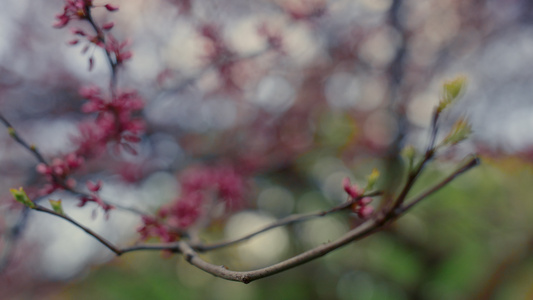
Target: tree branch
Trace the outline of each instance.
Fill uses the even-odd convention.
[[[376,191],[362,195],[356,198],[341,204],[328,210],[302,214],[293,214],[272,223],[242,237],[231,240],[208,245],[191,243],[189,244],[195,251],[204,252],[224,247],[238,243],[275,228],[299,222],[310,220],[315,218],[327,216],[332,213],[339,212],[348,208],[355,202],[365,197],[374,197],[383,194],[379,191]]]
[[[35,156],[38,161],[43,164],[48,165],[46,161],[43,156],[34,145],[31,145],[21,138],[16,131],[9,121],[0,113],[0,121],[7,129],[10,136],[19,144],[25,148]]]
[[[207,262],[200,258],[198,254],[185,242],[178,242],[178,249],[189,263],[213,275],[224,279],[246,283],[273,275],[298,266],[322,256],[349,243],[362,238],[377,230],[384,224],[374,219],[370,219],[346,234],[337,240],[317,247],[278,263],[264,268],[251,271],[232,271],[223,266],[215,265]]]
[[[88,234],[93,237],[117,255],[122,255],[123,251],[101,236],[95,232],[79,223],[66,215],[60,214],[52,210],[37,204],[33,209],[39,211],[47,213],[55,216],[65,220],[86,232]]]
[[[409,210],[424,199],[440,189],[460,175],[474,167],[480,164],[480,159],[476,156],[474,156],[466,163],[439,183],[434,186],[423,193],[414,199],[408,204],[402,207],[395,213],[398,214],[403,214]]]

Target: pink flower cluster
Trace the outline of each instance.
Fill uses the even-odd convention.
[[[36,167],[37,172],[45,175],[49,183],[44,186],[40,191],[40,195],[47,195],[53,192],[58,189],[69,188],[73,188],[76,183],[74,179],[68,177],[72,171],[80,167],[84,163],[84,159],[74,153],[70,153],[63,158],[55,158],[49,166],[43,163],[39,163]]]
[[[73,189],[77,182],[72,178],[68,177],[72,172],[84,164],[84,159],[74,153],[70,153],[63,158],[55,158],[49,166],[43,163],[38,164],[36,168],[38,172],[46,176],[49,182],[38,192],[42,195],[48,195],[59,189]],[[82,207],[88,202],[95,202],[107,212],[114,207],[104,202],[103,202],[97,193],[101,188],[103,182],[99,181],[95,183],[87,180],[86,184],[91,194],[81,196],[79,205],[77,206]]]
[[[227,210],[235,210],[241,208],[243,204],[244,195],[246,191],[246,184],[243,176],[230,167],[198,167],[186,170],[181,179],[181,185],[182,195],[172,203],[161,208],[157,214],[157,218],[147,217],[143,219],[143,226],[137,230],[144,239],[155,236],[166,242],[178,239],[178,237],[170,232],[168,228],[183,229],[188,228],[196,222],[202,215],[206,206],[206,198],[214,196],[224,202]]]
[[[105,47],[106,51],[112,55],[114,59],[116,65],[120,65],[126,60],[130,59],[134,54],[130,51],[125,51],[125,48],[131,44],[130,40],[127,40],[120,42],[116,39],[114,37],[112,34],[108,34],[106,43]],[[102,27],[107,30],[112,29],[113,23],[108,23]]]
[[[226,166],[222,166],[218,167],[200,167],[189,169],[182,175],[181,182],[182,194],[186,195],[198,192],[214,192],[217,197],[218,198],[225,202],[226,206],[229,210],[233,210],[241,208],[243,204],[243,200],[246,188],[246,184],[242,175],[236,172],[234,168]]]
[[[345,191],[350,197],[354,201],[351,207],[353,212],[357,213],[360,218],[365,219],[369,218],[374,212],[374,208],[368,204],[372,203],[372,198],[368,197],[360,197],[364,194],[364,190],[360,188],[355,184],[352,185],[349,178],[345,178],[343,181],[343,187]]]
[[[180,197],[178,201],[168,206],[163,207],[159,210],[158,215],[161,218],[166,220],[166,225],[177,228],[186,228],[194,224],[197,219],[201,216],[203,203],[203,197],[201,192],[195,192],[193,193],[185,194],[184,196]]]
[[[37,171],[46,176],[48,183],[40,193],[45,195],[53,192],[58,189],[73,190],[76,183],[70,176],[72,172],[82,166],[86,160],[100,155],[106,148],[109,143],[114,143],[116,151],[123,149],[133,154],[137,153],[131,143],[136,143],[140,141],[139,135],[144,131],[144,122],[135,116],[145,105],[136,92],[128,91],[116,91],[115,84],[116,67],[120,66],[124,61],[132,57],[132,53],[124,49],[129,45],[128,41],[120,42],[107,32],[115,25],[111,22],[99,26],[92,18],[91,9],[95,7],[103,7],[111,13],[119,8],[110,4],[100,5],[94,5],[93,0],[66,0],[62,13],[56,16],[57,21],[53,26],[57,28],[63,28],[72,20],[82,20],[88,22],[94,30],[94,34],[89,34],[82,29],[73,28],[72,32],[77,38],[68,43],[74,45],[79,43],[80,37],[88,42],[82,52],[87,52],[92,45],[104,49],[112,69],[111,90],[111,97],[104,97],[99,87],[84,87],[80,89],[81,96],[88,100],[82,107],[82,111],[87,114],[96,113],[96,119],[79,123],[79,134],[71,139],[77,150],[55,159],[49,165],[42,163],[37,166]],[[83,206],[88,202],[95,202],[107,212],[113,207],[105,203],[97,194],[101,187],[101,182],[95,183],[89,181],[87,184],[90,194],[80,196],[79,206]],[[89,70],[93,65],[93,58],[89,57]]]
[[[80,202],[78,204],[79,207],[83,207],[86,203],[90,202],[94,202],[103,209],[106,213],[110,210],[114,208],[115,207],[111,205],[106,203],[102,200],[98,194],[100,190],[102,185],[102,181],[99,180],[99,181],[95,183],[91,181],[86,181],[86,185],[90,192],[91,192],[90,195],[85,195],[80,198]]]
[[[155,217],[149,216],[143,216],[142,218],[143,226],[138,229],[141,239],[145,240],[151,237],[158,237],[161,241],[166,242],[172,242],[180,239],[180,233],[170,230],[168,226]]]
[[[85,20],[89,22],[96,32],[94,35],[90,34],[79,28],[72,28],[72,33],[77,37],[69,42],[70,45],[77,45],[80,41],[79,37],[85,38],[89,43],[83,48],[82,53],[86,53],[91,46],[91,44],[104,49],[110,60],[113,68],[120,65],[126,60],[132,57],[132,52],[124,49],[131,43],[127,40],[120,43],[111,33],[105,33],[113,28],[114,22],[108,22],[100,27],[92,20],[91,13],[91,8],[95,7],[92,0],[66,0],[63,13],[55,17],[59,20],[53,26],[57,28],[63,28],[73,19]],[[102,5],[109,11],[115,11],[119,8],[110,4]],[[89,59],[89,70],[92,70],[94,63],[93,55]]]
[[[51,164],[47,165],[43,163],[38,164],[36,168],[38,172],[46,176],[48,183],[40,192],[41,195],[47,195],[59,189],[73,189],[76,183],[69,175],[84,164],[86,160],[98,156],[105,150],[108,143],[114,142],[117,152],[121,148],[132,154],[137,153],[131,144],[140,141],[139,135],[144,131],[144,122],[133,115],[143,108],[143,102],[135,92],[121,92],[109,100],[102,97],[100,89],[96,87],[89,87],[80,89],[80,94],[90,100],[82,106],[82,111],[86,113],[98,113],[95,121],[86,121],[79,124],[79,135],[72,138],[72,142],[76,145],[76,150],[61,157],[54,158]],[[95,195],[80,200],[83,206],[85,202],[92,201],[101,204]],[[107,212],[108,208],[104,205],[101,205]]]
[[[144,103],[135,91],[123,92],[119,92],[110,99],[105,99],[102,95],[101,91],[97,86],[80,88],[80,94],[89,101],[82,106],[82,111],[86,113],[97,113],[96,120],[92,123],[83,123],[79,126],[81,135],[76,142],[79,144],[78,152],[87,155],[91,153],[99,153],[102,148],[109,142],[115,142],[117,146],[121,146],[125,150],[133,154],[137,153],[130,143],[135,143],[141,141],[139,136],[144,130],[145,126],[144,122],[139,118],[135,118],[134,114],[138,113],[144,106]]]
[[[100,30],[97,35],[90,35],[83,30],[78,28],[72,28],[72,33],[79,37],[84,37],[89,43],[83,48],[82,53],[86,53],[92,45],[96,45],[96,46],[104,49],[108,55],[114,66],[120,66],[125,61],[131,58],[134,54],[130,51],[124,49],[130,45],[130,41],[127,40],[120,42],[110,33],[105,34]],[[112,29],[114,25],[113,21],[103,25],[102,28],[104,31],[108,31]],[[75,38],[68,43],[71,45],[75,45],[80,42],[79,38]],[[92,70],[94,62],[92,55],[89,59],[89,70]]]
[[[89,16],[89,10],[93,5],[93,0],[65,0],[65,5],[63,9],[63,13],[56,16],[57,21],[53,26],[57,28],[62,28],[66,26],[72,19],[87,19]],[[109,11],[114,11],[118,10],[118,8],[110,4],[103,5]]]

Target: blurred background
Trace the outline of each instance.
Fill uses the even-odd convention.
[[[217,219],[201,230],[201,239],[212,242],[237,237],[290,214],[327,209],[344,201],[341,180],[347,176],[362,186],[373,168],[385,170],[387,156],[394,147],[410,145],[422,153],[428,140],[431,113],[438,102],[443,82],[459,75],[468,77],[468,88],[459,103],[443,116],[440,139],[458,118],[467,117],[475,131],[471,139],[444,153],[424,171],[411,196],[444,178],[468,153],[479,153],[483,163],[426,200],[387,229],[305,265],[247,285],[224,281],[191,267],[180,257],[155,252],[131,253],[118,258],[80,230],[57,218],[25,210],[12,202],[9,189],[21,186],[38,189],[44,181],[35,171],[36,159],[14,142],[5,130],[0,130],[0,295],[2,299],[509,299],[533,299],[533,210],[532,191],[533,101],[533,2],[525,0],[426,0],[204,0],[94,1],[95,6],[110,3],[121,7],[116,13],[95,7],[94,16],[96,23],[115,22],[112,34],[119,40],[130,39],[133,56],[118,73],[120,89],[137,89],[146,102],[142,117],[147,121],[147,132],[137,148],[138,155],[108,153],[74,175],[78,181],[103,179],[102,196],[111,202],[151,213],[180,196],[180,174],[193,167],[225,165],[242,171],[246,180],[245,209]],[[96,85],[105,88],[109,82],[109,67],[101,50],[83,41],[73,47],[71,28],[91,29],[81,21],[71,21],[65,29],[53,29],[54,17],[62,12],[64,1],[3,1],[0,13],[0,111],[26,140],[33,142],[48,159],[71,151],[78,123],[88,117],[79,110],[84,101],[78,93],[81,86]],[[262,267],[337,238],[354,226],[356,218],[348,214],[340,214],[274,230],[237,246],[206,253],[205,259],[240,271]],[[94,206],[77,207],[75,197],[57,192],[51,198],[62,198],[67,214],[118,245],[130,245],[139,239],[140,217],[125,210],[113,210],[107,218]],[[94,58],[94,68],[89,72],[89,57]]]

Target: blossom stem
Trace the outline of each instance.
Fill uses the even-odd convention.
[[[112,96],[114,98],[116,92],[117,80],[117,70],[118,62],[114,61],[109,50],[105,46],[106,39],[104,34],[100,27],[97,25],[92,17],[91,10],[91,6],[86,6],[86,19],[95,31],[98,39],[104,46],[102,47],[105,52],[107,59],[111,69],[110,81],[110,85],[109,85]]]

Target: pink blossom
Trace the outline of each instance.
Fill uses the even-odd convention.
[[[96,194],[92,194],[90,195],[86,195],[81,197],[79,202],[77,206],[80,207],[84,207],[87,203],[92,202],[96,203],[99,206],[107,213],[112,209],[115,207],[111,205],[106,203]]]
[[[162,241],[167,242],[171,242],[177,240],[178,236],[171,234],[167,227],[162,224],[159,220],[153,217],[149,216],[142,216],[143,225],[137,229],[143,240],[147,239],[151,237],[159,237]]]
[[[95,183],[91,181],[87,181],[86,184],[87,188],[92,192],[97,192],[101,189],[102,183],[102,182],[103,181],[99,180]]]
[[[227,166],[214,166],[212,167],[196,167],[185,171],[181,178],[181,183],[182,195],[176,199],[173,203],[163,207],[157,212],[157,221],[153,218],[147,218],[144,222],[144,226],[139,229],[140,234],[144,238],[151,236],[156,236],[163,240],[168,237],[168,230],[164,229],[161,224],[163,223],[171,227],[185,229],[195,224],[204,212],[207,197],[214,195],[220,200],[225,202],[226,207],[233,210],[242,206],[246,185],[243,177],[232,168]]]
[[[198,167],[187,170],[182,176],[181,183],[182,189],[184,194],[192,193],[200,191],[205,192],[214,192],[220,199],[226,203],[226,207],[230,209],[237,209],[241,207],[244,196],[246,185],[243,177],[230,167]]]
[[[82,166],[85,160],[76,153],[70,153],[60,157],[54,158],[50,164],[40,163],[37,165],[36,170],[41,174],[45,175],[48,183],[41,191],[41,195],[48,195],[56,190],[65,188],[70,189],[75,187],[76,183],[74,179],[69,177],[72,172]]]
[[[354,199],[358,197],[364,193],[364,190],[360,189],[356,184],[352,185],[351,184],[350,180],[347,176],[343,181],[342,183],[345,191],[350,197]]]
[[[57,28],[61,28],[66,26],[70,20],[71,19],[67,16],[63,14],[64,15],[57,15],[56,17],[58,20],[53,25],[53,27]]]
[[[57,22],[53,26],[57,28],[61,28],[66,26],[70,20],[75,19],[83,19],[87,18],[88,14],[88,9],[93,6],[92,4],[92,0],[66,0],[63,9],[63,13],[56,16]]]
[[[363,219],[367,219],[373,214],[374,210],[375,209],[371,206],[361,206],[357,213],[359,217]]]
[[[69,169],[76,169],[83,165],[84,161],[83,157],[78,156],[76,153],[70,153],[65,156],[65,158],[66,162]]]
[[[365,197],[361,199],[360,198],[359,203],[362,205],[366,205],[372,202],[373,199],[369,197]]]
[[[93,71],[92,70],[94,66],[94,58],[92,55],[89,59],[89,71]]]
[[[78,28],[71,28],[71,30],[72,34],[82,36],[86,36],[86,34],[82,29]]]
[[[116,64],[118,65],[122,64],[125,60],[130,59],[133,55],[134,54],[130,51],[124,51],[124,47],[125,48],[130,45],[130,41],[126,40],[122,42],[120,42],[114,38],[114,36],[110,34],[107,35],[107,40],[105,45],[105,49],[114,56]]]
[[[360,218],[364,219],[368,219],[373,213],[374,212],[374,208],[373,207],[369,205],[372,201],[373,199],[369,197],[363,197],[354,202],[351,206],[352,211],[357,214]]]
[[[133,183],[137,182],[142,179],[144,175],[144,171],[143,164],[132,163],[128,162],[122,162],[118,168],[118,172],[124,181]]]
[[[112,22],[107,22],[109,23],[104,23],[106,24],[102,25],[102,29],[105,30],[109,30],[113,28],[114,27],[114,23]]]
[[[91,127],[86,125],[85,132],[85,136],[78,140],[81,149],[79,153],[92,153],[86,139],[91,139],[94,144],[99,148],[109,142],[115,142],[117,146],[135,155],[136,150],[128,143],[135,143],[141,141],[139,136],[145,129],[144,121],[133,116],[144,107],[144,103],[135,91],[118,91],[113,99],[105,99],[101,94],[101,90],[96,87],[85,87],[80,89],[80,94],[89,100],[82,107],[82,111],[86,113],[97,113],[97,117]]]
[[[102,153],[105,149],[106,144],[105,135],[102,129],[95,122],[91,121],[87,121],[79,124],[78,127],[79,135],[71,137],[71,141],[77,146],[76,154],[81,157],[90,158],[97,156]]]
[[[43,174],[51,174],[51,168],[47,166],[47,165],[43,163],[39,163],[36,167],[37,172]]]
[[[306,1],[294,2],[296,1],[288,2],[283,5],[287,12],[294,20],[298,20],[311,21],[311,20],[322,16],[326,13],[327,9],[327,5],[326,1],[322,0],[315,0],[313,1]]]
[[[99,97],[101,90],[99,87],[93,85],[91,86],[86,86],[82,87],[79,89],[79,93],[83,98],[87,99],[91,99]]]
[[[106,4],[105,7],[108,11],[115,11],[119,9],[119,8],[120,7],[116,6],[110,4]]]
[[[200,217],[202,210],[202,197],[200,193],[193,193],[181,198],[173,207],[171,212],[171,216],[169,222],[170,225],[174,225],[180,228],[186,228],[191,226]]]

